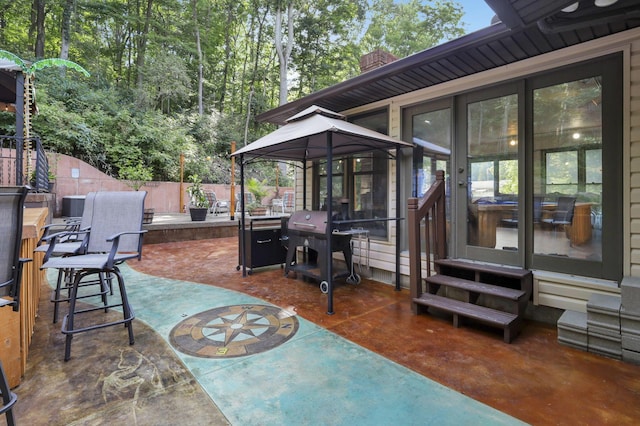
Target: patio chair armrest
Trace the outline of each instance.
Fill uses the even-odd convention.
[[[62,231],[44,236],[40,240],[38,244],[45,242],[50,244],[54,241],[60,242],[63,238],[66,240],[74,239],[72,240],[80,240],[79,236],[89,233],[90,229],[91,228],[87,228],[83,230],[67,231]]]
[[[42,242],[47,238],[51,238],[51,236],[65,232],[72,232],[77,231],[79,225],[79,221],[78,223],[54,223],[48,224],[42,227],[43,232],[38,242],[38,246]]]
[[[42,241],[47,243],[48,247],[43,259],[44,264],[52,255],[55,251],[55,247],[57,243],[72,242],[76,242],[81,241],[83,246],[87,244],[88,239],[88,235],[90,232],[90,228],[86,228],[88,229],[78,231],[68,232],[62,232],[48,236],[47,238],[43,238]]]
[[[110,241],[108,242],[114,241],[120,238],[120,236],[128,234],[143,234],[147,232],[147,230],[141,230],[139,231],[127,231],[118,233],[111,236],[106,239],[106,241]]]
[[[115,256],[117,255],[120,238],[121,236],[133,234],[142,235],[148,231],[146,230],[141,230],[139,231],[127,231],[118,233],[113,235],[109,237],[106,241],[112,242],[112,246],[109,255],[107,264],[109,268],[113,267],[114,263]],[[138,245],[137,256],[139,261],[141,258],[141,254],[142,238],[139,239]]]
[[[23,267],[24,264],[32,261],[32,258],[19,258],[19,261],[17,269],[15,272],[15,279],[16,281],[15,290],[13,294],[12,293],[13,301],[8,304],[13,307],[13,311],[17,312],[19,309],[20,301],[21,283]]]

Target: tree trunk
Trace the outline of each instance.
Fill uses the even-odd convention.
[[[234,17],[233,8],[233,2],[228,2],[227,21],[225,27],[225,57],[222,77],[223,79],[221,87],[219,105],[219,110],[224,112],[224,107],[228,81],[230,70],[232,68],[230,62],[232,54],[231,49],[231,33],[233,29],[233,21]]]
[[[61,30],[61,43],[60,58],[68,60],[69,56],[70,39],[71,37],[70,32],[71,22],[71,18],[75,3],[75,0],[66,0],[64,6],[62,17]],[[62,67],[63,73],[64,71],[64,67]]]
[[[203,60],[201,46],[199,26],[197,12],[197,0],[193,0],[193,17],[195,30],[196,46],[198,58],[198,83],[197,81],[198,89],[198,111],[199,115],[203,115],[204,111],[203,104]]]
[[[142,88],[143,79],[143,75],[142,70],[144,66],[145,62],[145,56],[146,50],[147,38],[149,31],[150,23],[152,12],[153,0],[147,0],[147,5],[145,14],[144,25],[143,29],[138,35],[137,47],[138,47],[136,62],[137,74],[137,82],[138,88]]]
[[[35,17],[36,21],[35,25],[36,31],[36,37],[34,53],[36,58],[40,59],[44,57],[45,35],[45,0],[34,0],[35,6]]]
[[[278,55],[280,63],[280,82],[279,105],[287,104],[288,86],[287,76],[289,61],[293,46],[293,5],[290,0],[287,5],[287,42],[286,46],[283,46],[282,37],[282,10],[279,4],[276,14],[275,33],[275,45]]]

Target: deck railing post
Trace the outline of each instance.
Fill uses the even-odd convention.
[[[426,267],[427,275],[431,274],[432,249],[434,259],[446,258],[446,203],[444,175],[443,171],[437,170],[436,175],[436,180],[430,188],[421,199],[415,198],[408,198],[408,229],[410,288],[410,293],[412,300],[420,297],[423,291],[422,277],[421,246],[421,221],[425,219],[425,228],[424,233],[426,252]],[[419,307],[417,303],[412,303],[412,309],[414,313],[418,313]]]
[[[408,228],[409,236],[408,240],[409,244],[410,295],[412,300],[421,294],[421,256],[420,221],[418,217],[418,198],[408,198]],[[418,306],[412,302],[412,311],[417,314]]]

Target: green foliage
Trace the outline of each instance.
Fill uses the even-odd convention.
[[[156,108],[169,114],[177,106],[181,106],[180,101],[188,98],[190,91],[190,84],[189,73],[184,60],[174,54],[158,54],[150,59],[139,72],[143,75],[143,87],[136,91],[138,105],[145,108]]]
[[[209,206],[208,200],[205,194],[205,192],[202,186],[202,181],[197,174],[193,174],[189,178],[192,184],[191,186],[187,188],[187,192],[190,197],[190,206],[198,208],[208,208]]]
[[[263,198],[267,195],[268,191],[265,186],[266,182],[262,180],[262,182],[255,178],[249,178],[246,184],[247,190],[254,195],[256,204],[261,204]]]
[[[7,135],[15,135],[15,113],[11,112],[0,111],[0,134]]]
[[[278,105],[280,76],[274,45],[275,10],[279,0],[250,0],[228,1],[199,0],[194,2],[163,0],[151,3],[120,0],[90,0],[76,5],[68,26],[71,30],[68,60],[59,59],[65,2],[48,2],[43,34],[36,34],[31,17],[32,1],[12,0],[3,9],[3,25],[0,34],[0,56],[9,57],[30,73],[35,73],[39,113],[33,120],[33,127],[47,149],[79,158],[107,173],[118,176],[124,166],[142,164],[152,171],[154,180],[179,181],[179,155],[185,155],[185,175],[198,175],[204,182],[230,183],[230,143],[235,140],[240,147],[273,130],[273,125],[257,125],[255,116]],[[357,75],[360,56],[376,47],[387,47],[397,56],[425,48],[440,40],[459,34],[460,9],[451,1],[426,2],[410,1],[403,6],[394,6],[390,0],[320,0],[313,2],[294,0],[293,49],[287,75],[292,76],[291,97],[300,97]],[[275,167],[271,164],[255,164],[245,169],[246,176],[275,185]],[[45,37],[44,52],[47,59],[33,58],[34,42],[38,35]],[[15,133],[12,115],[0,114],[1,133]],[[204,113],[199,113],[199,95],[196,90],[201,84]],[[279,183],[284,186],[290,177],[280,174]],[[196,28],[201,42],[196,44]],[[198,78],[202,66],[202,81]]]
[[[436,45],[444,40],[449,40],[463,35],[464,31],[460,21],[463,15],[462,9],[458,4],[448,0],[440,1],[434,4],[417,0],[412,0],[405,2],[395,2],[391,0],[379,0],[373,3],[373,16],[362,43],[368,52],[380,48],[388,51],[400,58],[405,57]]]
[[[152,180],[153,177],[152,172],[149,168],[145,167],[142,163],[139,163],[135,165],[129,165],[122,167],[119,171],[119,175],[120,179],[124,180],[127,185],[136,191],[137,191],[148,182]]]

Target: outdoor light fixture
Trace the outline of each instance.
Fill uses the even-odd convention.
[[[615,4],[619,0],[595,0],[594,5],[598,7],[606,7]],[[570,13],[574,12],[578,9],[579,5],[579,2],[575,2],[566,7],[560,10],[563,12],[568,13]]]
[[[606,7],[611,5],[617,2],[619,0],[595,0],[594,2],[595,6],[600,7]]]
[[[563,12],[568,13],[569,13],[573,12],[577,10],[579,5],[579,2],[576,2],[560,10]]]
[[[581,136],[581,134],[577,132],[574,132],[572,136],[574,140],[576,140],[580,138]]]

